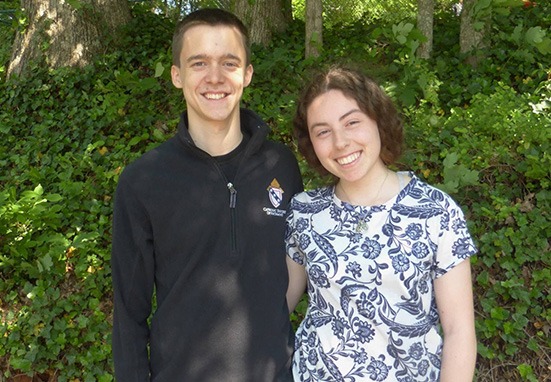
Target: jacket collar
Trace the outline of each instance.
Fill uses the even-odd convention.
[[[269,127],[256,113],[249,109],[241,108],[240,113],[241,128],[244,133],[248,134],[251,138],[246,149],[247,154],[257,151],[260,147],[270,131]],[[178,130],[177,135],[180,141],[187,147],[192,147],[195,149],[199,150],[193,141],[189,133],[188,126],[187,110],[180,115],[180,120],[178,124]]]

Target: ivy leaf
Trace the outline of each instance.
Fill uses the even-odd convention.
[[[62,200],[62,196],[58,194],[49,194],[45,196],[45,199],[50,202],[57,202],[61,200]]]
[[[86,233],[81,233],[76,236],[73,241],[72,246],[75,248],[82,248],[84,243],[91,241],[95,239],[99,236],[99,232],[84,232]]]
[[[447,155],[443,162],[444,167],[446,168],[450,168],[454,167],[457,162],[459,158],[459,156],[457,153],[453,152]]]
[[[539,380],[535,377],[532,366],[523,363],[523,364],[518,365],[517,368],[523,380],[533,381],[537,382]]]
[[[138,136],[134,137],[130,140],[128,144],[129,146],[133,146],[140,142],[141,142],[142,139],[141,136]]]
[[[11,358],[10,360],[10,364],[12,368],[23,371],[27,372],[30,371],[32,365],[30,360],[26,359],[16,358]]]
[[[519,25],[515,27],[512,34],[511,35],[512,40],[517,44],[520,44],[521,36],[523,27],[520,25]]]
[[[162,63],[160,62],[159,62],[156,64],[155,73],[154,77],[156,78],[161,77],[164,72],[165,69]]]
[[[538,44],[543,42],[543,39],[546,35],[545,31],[543,31],[541,27],[537,26],[538,27],[533,27],[529,29],[526,33],[525,37],[525,41],[529,44],[535,46]]]
[[[407,106],[411,106],[415,104],[416,98],[416,94],[414,90],[410,88],[406,88],[399,96],[400,101],[405,105]]]
[[[544,38],[541,42],[536,44],[536,47],[540,52],[541,53],[545,55],[547,54],[551,54],[551,38]]]
[[[479,176],[479,172],[475,170],[470,170],[465,167],[466,166],[461,166],[463,170],[462,173],[462,180],[464,185],[477,185],[478,183]]]
[[[524,1],[522,0],[496,0],[495,5],[493,6],[504,7],[521,7],[524,5]]]
[[[70,5],[70,6],[76,10],[82,9],[83,5],[79,0],[65,0],[66,3]]]
[[[53,262],[51,256],[48,254],[47,254],[38,260],[38,267],[40,272],[48,271],[52,268],[53,264]]]

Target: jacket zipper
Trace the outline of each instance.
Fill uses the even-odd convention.
[[[236,214],[235,209],[236,205],[237,191],[231,182],[227,183],[227,187],[230,193],[230,201],[229,205],[230,209],[231,239],[231,248],[232,252],[237,252],[237,244],[236,221]]]
[[[236,254],[237,250],[237,238],[236,215],[235,211],[237,191],[230,181],[226,185],[230,193],[230,207],[231,241],[231,247],[232,253]],[[258,146],[258,141],[263,139],[252,131],[250,141],[247,146],[243,155],[241,162],[250,155],[249,154],[254,147]],[[206,156],[210,157],[207,153],[200,149],[195,145],[190,137],[184,137],[183,139],[192,149],[196,150]],[[220,168],[215,161],[213,161],[215,166],[220,174],[225,180],[225,177]],[[242,166],[242,162],[238,166],[235,177],[237,178],[239,170]],[[261,125],[256,125],[257,129],[260,129]]]

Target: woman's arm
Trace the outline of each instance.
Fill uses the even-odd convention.
[[[290,313],[293,312],[296,306],[305,292],[306,286],[306,274],[304,266],[297,263],[288,256],[287,255],[286,259],[289,277],[289,283],[286,298],[287,296],[287,302]]]
[[[466,259],[444,275],[434,281],[435,296],[443,331],[444,338],[440,382],[472,382],[476,362],[477,348],[475,332],[473,299],[470,260]]]

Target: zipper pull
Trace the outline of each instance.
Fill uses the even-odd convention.
[[[227,184],[227,187],[230,192],[230,208],[235,208],[236,204],[236,199],[237,191],[234,187],[232,183],[231,182]]]

